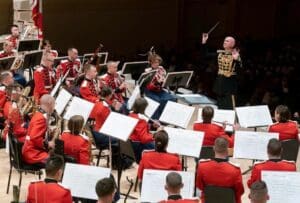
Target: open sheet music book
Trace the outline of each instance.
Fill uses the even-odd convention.
[[[101,179],[104,178],[109,177],[111,172],[111,169],[87,165],[75,164],[70,163],[66,163],[63,177],[62,181],[62,185],[63,185],[71,190],[71,193],[73,197],[77,197],[96,200],[98,199],[95,190],[96,183]]]
[[[168,196],[168,195],[165,189],[165,181],[167,174],[172,171],[156,170],[152,170],[146,169],[143,173],[143,181],[141,193],[141,202],[154,202],[156,203],[162,200],[166,200]],[[181,191],[181,194],[183,198],[193,198],[194,189],[195,175],[193,172],[191,172],[175,171],[177,172],[181,175],[184,185]]]
[[[70,94],[67,90],[63,89],[61,89],[55,101],[55,109],[58,114],[61,115],[66,107],[68,103],[72,98],[72,94]]]

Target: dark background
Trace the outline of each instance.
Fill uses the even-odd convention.
[[[9,28],[10,26],[13,22],[13,7],[12,0],[0,0],[0,34],[7,34],[9,32]]]

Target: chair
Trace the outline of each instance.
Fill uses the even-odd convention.
[[[221,203],[219,202],[226,203],[235,203],[235,193],[233,189],[231,188],[222,187],[214,186],[207,186],[204,188],[205,202],[206,203]]]
[[[210,159],[214,158],[215,154],[212,146],[202,146],[200,154],[200,159]]]
[[[299,141],[296,139],[289,139],[291,140],[287,140],[281,141],[283,150],[282,155],[282,159],[286,160],[295,161],[296,163],[298,154],[299,146]]]
[[[31,173],[39,176],[39,179],[41,179],[41,175],[42,173],[41,169],[45,167],[38,164],[27,164],[23,162],[22,157],[22,151],[23,143],[19,142],[15,136],[13,136],[11,132],[8,133],[9,147],[9,154],[10,168],[8,180],[7,189],[7,195],[9,191],[9,190],[12,172],[12,168],[16,168],[15,169],[19,174],[19,188],[21,188],[22,177],[22,173],[25,172],[25,174],[27,173]]]

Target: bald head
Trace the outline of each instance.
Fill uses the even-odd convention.
[[[118,61],[109,61],[107,64],[108,73],[113,74],[115,74],[117,72],[119,63]]]
[[[52,95],[46,94],[44,95],[40,98],[40,105],[43,110],[49,114],[53,113],[55,105],[55,101],[54,97],[50,96]]]
[[[231,36],[227,36],[224,40],[223,46],[225,50],[232,50],[235,46],[235,39]]]

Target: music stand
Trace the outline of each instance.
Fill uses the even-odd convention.
[[[123,65],[121,72],[123,74],[130,74],[132,75],[132,79],[137,80],[138,80],[141,74],[144,73],[145,69],[149,67],[149,62],[147,61],[140,61],[136,62],[125,62]]]
[[[40,44],[40,40],[36,39],[32,39],[28,40],[20,40],[19,43],[17,51],[19,52],[30,51],[39,50]]]
[[[100,65],[103,65],[107,63],[108,56],[108,52],[99,52],[98,55],[99,58],[100,56]],[[95,53],[90,53],[88,54],[84,54],[83,57],[83,64],[85,64],[94,54]]]
[[[171,87],[175,87],[175,90],[176,92],[179,87],[186,87],[188,86],[190,81],[193,74],[193,71],[184,71],[180,72],[174,72],[168,73],[164,82],[163,87],[167,88],[168,90]]]
[[[33,77],[33,73],[34,67],[40,65],[41,63],[42,58],[43,54],[43,51],[31,51],[33,52],[26,53],[24,56],[24,62],[22,68],[24,69],[22,70],[29,69],[29,74],[31,80]]]
[[[100,64],[100,70],[98,71],[98,75],[101,76],[107,73],[107,64],[106,63],[104,64]]]
[[[137,82],[137,83],[140,87],[140,90],[142,96],[144,91],[144,89],[153,79],[153,78],[155,75],[157,71],[156,70],[152,70],[154,71],[146,72],[142,73]]]
[[[10,70],[16,58],[17,57],[12,56],[14,57],[9,57],[1,58],[0,61],[0,72],[5,71],[6,71]]]
[[[56,67],[60,64],[61,60],[65,60],[68,59],[68,56],[64,56],[62,57],[58,57],[54,59],[53,67]]]

